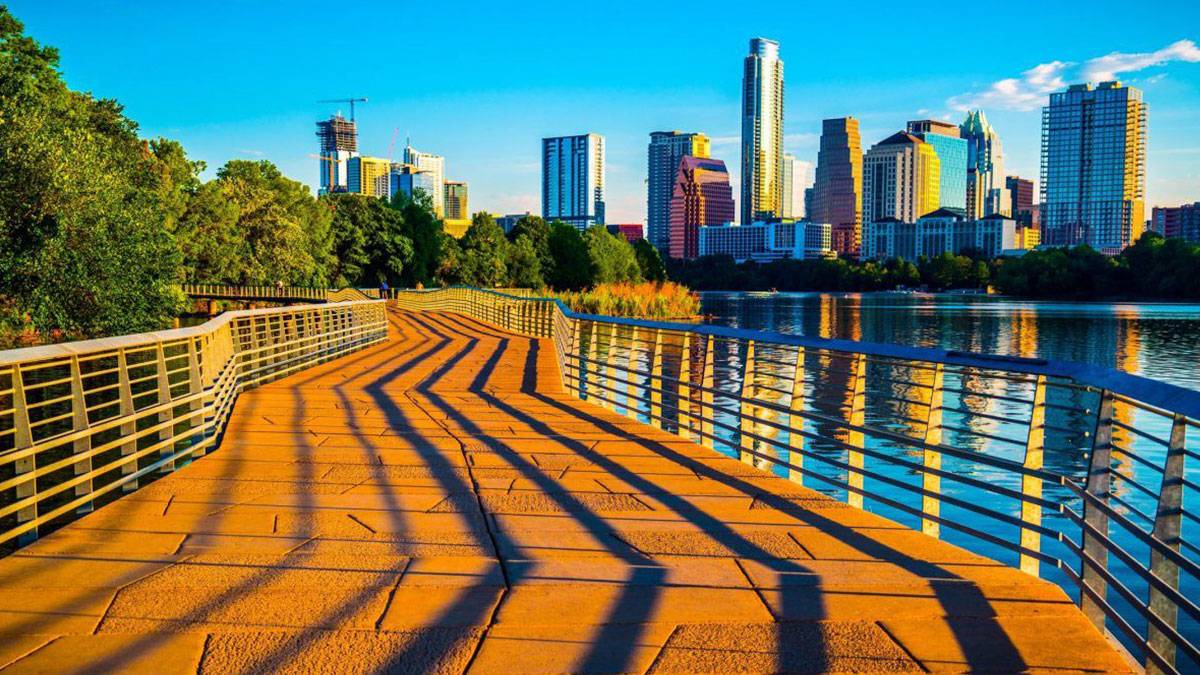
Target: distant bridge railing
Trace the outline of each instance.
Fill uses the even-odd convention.
[[[339,289],[314,287],[235,285],[209,284],[183,284],[180,289],[191,298],[276,302],[336,302],[352,300],[375,299],[380,298],[380,290],[375,288],[343,288]]]
[[[1094,366],[698,325],[575,314],[557,300],[521,297],[480,289],[454,288],[431,291],[399,291],[394,294],[400,308],[460,313],[520,334],[551,339],[565,389],[571,394],[821,490],[915,528],[1055,581],[1071,594],[1094,624],[1115,634],[1151,670],[1174,672],[1200,669],[1200,545],[1200,466],[1200,392]]]
[[[387,327],[384,302],[377,299],[227,312],[199,326],[164,331],[4,351],[0,351],[0,551],[33,541],[44,528],[55,526],[138,487],[143,476],[168,472],[215,447],[239,391],[386,340]]]

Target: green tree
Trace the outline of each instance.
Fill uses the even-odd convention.
[[[383,200],[351,194],[331,194],[321,198],[333,211],[331,228],[334,244],[334,262],[330,276],[336,286],[374,287],[385,281],[391,286],[399,285],[404,272],[410,265],[414,255],[412,242],[404,233],[406,229],[402,213],[389,207]]]
[[[555,259],[551,253],[549,241],[551,229],[549,224],[541,217],[532,215],[527,215],[520,218],[508,234],[509,241],[515,242],[522,236],[527,236],[538,257],[540,266],[540,274],[545,278],[552,274],[555,263]]]
[[[584,239],[587,246],[592,274],[592,283],[638,282],[642,281],[641,271],[632,247],[624,238],[613,235],[602,225],[594,225],[584,233]]]
[[[592,275],[588,247],[578,229],[560,221],[553,221],[550,225],[550,231],[548,239],[548,246],[554,265],[550,270],[543,273],[548,284],[556,290],[579,290],[592,285]]]
[[[213,188],[215,195],[205,195],[205,208],[187,210],[180,222],[181,249],[193,252],[200,248],[192,237],[212,238],[223,244],[237,236],[236,250],[222,250],[215,266],[210,266],[216,256],[210,253],[205,261],[189,261],[189,275],[198,281],[265,285],[280,281],[292,285],[322,286],[327,284],[327,273],[333,265],[332,211],[313,197],[304,185],[286,177],[269,161],[231,160],[220,169]],[[213,199],[226,201],[233,208],[213,208]],[[238,263],[233,266],[223,259],[231,255]]]
[[[392,208],[397,209],[403,215],[404,229],[403,234],[410,240],[413,250],[413,258],[405,273],[401,275],[402,285],[412,287],[430,285],[438,275],[443,256],[443,249],[453,238],[445,234],[442,221],[438,219],[433,209],[432,200],[422,191],[418,190],[412,199],[400,193],[393,197]]]
[[[508,283],[511,287],[541,289],[545,284],[541,271],[541,261],[532,239],[528,234],[521,234],[508,248]]]
[[[508,279],[509,244],[502,229],[490,214],[481,212],[476,214],[461,240],[462,251],[461,276],[464,283],[485,288],[490,288],[504,284]]]
[[[667,279],[666,269],[663,263],[659,252],[651,243],[644,239],[638,239],[633,244],[634,253],[642,276],[647,281],[661,282]]]
[[[190,198],[176,228],[176,236],[182,256],[182,270],[183,280],[190,283],[240,283],[245,266],[243,233],[238,229],[239,208],[237,204],[227,199],[219,181],[211,181],[201,186]]]
[[[463,253],[459,241],[451,237],[447,237],[442,241],[441,254],[435,274],[438,281],[444,286],[448,286],[462,283],[462,261]]]
[[[31,314],[34,328],[44,333],[60,330],[79,337],[152,330],[168,326],[184,301],[178,289],[180,254],[170,231],[198,182],[199,163],[189,162],[177,143],[161,140],[146,142],[137,137],[137,125],[124,115],[120,104],[68,89],[58,70],[58,52],[24,35],[24,28],[7,9],[0,5],[0,301],[11,302]]]

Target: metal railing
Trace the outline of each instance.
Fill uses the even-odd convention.
[[[400,308],[460,313],[514,332],[552,340],[565,389],[575,396],[658,427],[939,537],[1059,583],[1098,627],[1115,635],[1152,671],[1173,672],[1200,669],[1200,535],[1200,517],[1194,507],[1200,497],[1200,392],[1093,366],[697,325],[613,318],[572,312],[557,300],[518,297],[481,289],[452,288],[395,293]]]
[[[239,391],[323,362],[386,339],[387,327],[384,301],[373,300],[227,312],[197,327],[4,351],[0,352],[0,551],[34,541],[40,533],[136,488],[144,477],[168,472],[216,447]]]
[[[366,299],[379,299],[381,290],[375,288],[344,288],[338,289],[328,288],[287,286],[281,287],[268,285],[260,286],[226,285],[222,284],[182,284],[181,289],[185,295],[194,298],[201,298],[277,302],[335,302]]]

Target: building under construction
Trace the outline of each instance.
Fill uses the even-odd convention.
[[[349,159],[358,155],[356,121],[344,118],[340,113],[324,121],[317,122],[317,135],[320,141],[320,193],[343,192],[348,189],[348,165]]]

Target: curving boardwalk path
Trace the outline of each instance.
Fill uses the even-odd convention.
[[[0,561],[0,664],[9,672],[483,672],[872,671],[1060,669],[1127,670],[1125,663],[1058,588],[591,405],[572,400],[560,390],[552,346],[452,315],[393,313],[392,341],[242,394],[221,449]]]

